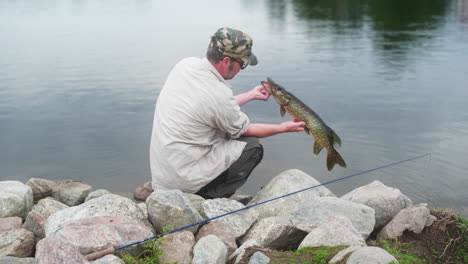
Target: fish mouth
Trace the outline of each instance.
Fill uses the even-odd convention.
[[[272,92],[272,86],[270,82],[265,81],[261,81],[262,86],[271,94]]]

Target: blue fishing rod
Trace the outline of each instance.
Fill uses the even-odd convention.
[[[243,208],[236,210],[223,214],[188,225],[178,228],[172,230],[165,233],[158,234],[140,241],[135,242],[115,248],[112,247],[107,249],[86,255],[86,259],[89,261],[97,259],[109,254],[114,254],[118,250],[119,250],[135,245],[145,242],[149,240],[159,238],[172,233],[198,225],[200,225],[219,218],[232,214],[245,210],[270,202],[290,196],[299,193],[322,186],[354,177],[360,175],[368,173],[385,168],[399,164],[419,159],[431,155],[431,153],[426,153],[418,156],[402,160],[385,165],[370,169],[329,181],[293,192],[280,196],[261,202],[243,207]]]

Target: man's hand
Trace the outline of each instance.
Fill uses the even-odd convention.
[[[260,85],[261,86],[257,86],[250,91],[249,92],[251,96],[252,100],[262,100],[267,101],[269,98],[270,94],[264,87]]]
[[[304,131],[305,122],[301,121],[297,119],[292,119],[294,120],[284,122],[279,125],[283,128],[283,132],[295,132]]]

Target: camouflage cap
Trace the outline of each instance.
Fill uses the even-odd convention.
[[[223,27],[216,32],[212,38],[211,47],[216,46],[223,55],[242,60],[252,66],[256,65],[258,61],[255,55],[251,52],[252,46],[252,39],[246,34],[241,31],[227,27]]]

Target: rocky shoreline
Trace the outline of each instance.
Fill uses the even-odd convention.
[[[320,184],[316,179],[299,170],[293,169],[284,172],[275,177],[255,196],[236,195],[230,198],[206,200],[197,195],[184,193],[178,190],[152,190],[149,182],[135,191],[135,200],[102,190],[93,190],[92,186],[76,181],[66,181],[56,182],[34,178],[25,184],[17,181],[0,181],[0,263],[124,263],[119,254],[106,256],[96,260],[88,261],[85,256],[91,253],[140,241],[159,234],[169,226],[174,229],[234,211],[306,188]],[[434,222],[435,218],[425,204],[414,205],[411,200],[397,189],[388,187],[377,180],[338,197],[323,185],[318,187],[228,215],[209,222],[166,235],[161,245],[163,263],[239,263],[248,247],[259,247],[280,250],[294,250],[307,247],[338,246],[349,246],[334,257],[329,263],[340,263],[345,256],[348,263],[398,263],[397,259],[382,248],[367,245],[366,240],[372,235],[378,240],[398,238],[405,232],[419,233]],[[259,251],[250,258],[249,263],[269,263],[270,259]],[[142,244],[125,249],[128,254],[136,255],[142,252]]]

